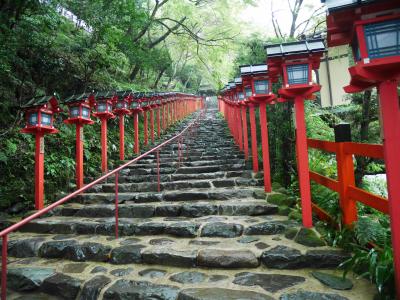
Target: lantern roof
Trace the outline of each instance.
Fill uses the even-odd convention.
[[[134,92],[131,90],[128,90],[124,91],[118,91],[115,93],[118,97],[120,99],[124,99],[124,98],[129,96]]]
[[[348,44],[352,42],[354,27],[355,22],[362,20],[372,20],[379,17],[394,14],[399,12],[399,4],[398,0],[321,0],[321,2],[326,4],[328,10],[327,23],[327,43],[329,47],[331,47]]]
[[[29,108],[38,106],[42,106],[50,102],[50,101],[54,102],[54,99],[56,103],[57,101],[57,107],[58,105],[58,97],[55,95],[45,95],[43,96],[39,96],[29,99],[27,103],[21,106],[23,108]]]
[[[75,102],[79,102],[87,99],[94,94],[90,93],[82,93],[80,94],[74,94],[65,99],[64,102],[66,104],[74,103]]]
[[[313,39],[311,40],[307,40],[294,42],[284,43],[279,44],[265,45],[264,47],[267,53],[268,58],[289,56],[293,55],[306,54],[321,53],[326,51],[326,48],[324,44],[323,39]]]
[[[268,65],[264,64],[257,64],[253,65],[243,65],[239,67],[240,69],[241,75],[254,75],[267,74],[268,72]]]
[[[100,92],[96,92],[95,95],[94,95],[97,100],[110,99],[114,97],[115,96],[115,92],[113,91],[98,91]]]
[[[230,89],[237,87],[236,86],[235,82],[234,81],[230,81],[229,83],[228,81],[228,85]]]
[[[236,78],[234,80],[236,87],[238,85],[242,85],[242,78],[240,77]]]
[[[321,2],[325,4],[327,7],[329,12],[337,10],[345,9],[350,7],[354,7],[367,4],[373,2],[379,2],[376,0],[321,0]]]

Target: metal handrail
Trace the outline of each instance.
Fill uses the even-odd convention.
[[[194,121],[184,128],[180,133],[133,159],[113,170],[95,180],[81,188],[44,208],[5,229],[0,232],[0,238],[2,238],[2,263],[1,272],[2,270],[1,279],[1,300],[6,300],[7,276],[8,234],[15,231],[24,225],[35,219],[40,217],[48,212],[78,195],[88,190],[88,189],[101,182],[113,175],[115,175],[115,197],[116,195],[115,204],[116,207],[115,212],[115,221],[116,219],[115,232],[116,238],[118,238],[118,177],[120,171],[134,163],[142,159],[152,153],[157,152],[158,169],[159,167],[159,150],[163,147],[178,139],[179,143],[178,157],[179,161],[181,160],[180,147],[183,135],[194,126],[198,124],[199,121],[204,115],[205,110],[203,109]],[[159,169],[157,173],[158,177],[158,186],[159,188],[160,176]]]

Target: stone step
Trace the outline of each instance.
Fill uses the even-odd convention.
[[[222,171],[209,173],[189,174],[160,174],[160,182],[182,181],[214,179],[235,178],[237,179],[242,178],[247,179],[251,179],[253,176],[252,172],[248,170],[242,170],[238,171]],[[125,172],[122,170],[119,177],[119,183],[138,183],[147,182],[145,183],[153,182],[157,182],[157,175],[123,175],[131,172]],[[98,191],[100,190],[99,186],[91,191]],[[114,182],[114,179],[110,179],[110,182]]]
[[[271,269],[284,270],[297,270],[307,268],[320,269],[335,268],[349,258],[349,254],[337,249],[324,246],[311,248],[304,246],[286,238],[281,233],[274,236],[264,236],[226,237],[222,241],[220,237],[185,237],[175,238],[170,236],[153,234],[146,236],[122,237],[118,239],[102,236],[63,234],[56,235],[52,234],[31,235],[28,239],[21,233],[11,234],[8,246],[9,257],[21,258],[36,257],[51,259],[61,259],[82,262],[88,262],[93,261],[121,265],[135,264],[160,265],[175,267],[199,267],[217,269],[257,268],[261,266]]]
[[[175,160],[175,161],[164,162],[160,159],[159,167],[163,168],[168,167],[197,167],[201,166],[220,165],[225,165],[242,164],[245,162],[241,159],[237,159],[223,160],[220,159],[216,160],[210,160],[188,161],[182,161],[180,164],[179,162]],[[138,162],[127,167],[132,169],[139,168],[157,168],[157,164],[156,160],[151,160],[153,161],[148,161],[144,162],[138,161]]]
[[[244,235],[248,236],[255,235],[273,235],[280,234],[295,224],[291,221],[283,220],[277,216],[273,217],[269,216],[263,216],[253,219],[248,216],[241,215],[237,216],[208,215],[198,218],[176,217],[129,218],[119,217],[119,224],[118,228],[121,236],[156,235],[168,235],[178,237],[197,237],[195,236],[228,238],[237,237]],[[115,235],[115,217],[98,217],[54,216],[34,220],[21,228],[20,231],[24,232],[62,234],[82,234]],[[232,210],[229,206],[225,209]],[[267,211],[271,208],[266,207]]]
[[[122,218],[140,218],[163,217],[191,217],[195,218],[204,216],[215,215],[238,216],[255,216],[276,214],[278,210],[277,206],[268,204],[264,201],[252,201],[248,200],[242,201],[234,201],[216,201],[212,203],[200,201],[196,203],[178,203],[166,202],[159,204],[123,204],[119,205],[119,216]],[[54,211],[54,215],[67,216],[71,216],[92,218],[109,217],[115,216],[115,206],[111,204],[105,204],[83,205],[74,203],[68,204],[58,208]]]
[[[167,201],[171,202],[180,201],[190,201],[207,200],[211,201],[216,200],[226,200],[250,198],[265,199],[265,194],[263,189],[254,187],[255,188],[237,187],[228,189],[224,188],[204,189],[177,191],[150,192],[134,193],[119,193],[118,198],[119,202],[122,203],[126,202],[143,203]],[[86,193],[78,196],[72,200],[76,202],[88,204],[115,203],[115,193]]]
[[[352,291],[331,290],[323,287],[320,282],[311,277],[308,270],[297,270],[295,274],[289,270],[269,270],[261,266],[248,271],[229,269],[211,269],[207,268],[191,269],[158,265],[149,266],[144,264],[114,265],[100,262],[72,262],[68,260],[57,259],[57,262],[51,263],[45,259],[23,259],[10,263],[8,275],[9,299],[101,299],[105,300],[126,299],[198,300],[245,300],[310,299],[362,300],[369,299],[375,293],[363,280],[349,274],[354,282],[354,287]]]
[[[238,187],[263,186],[263,180],[259,179],[235,178],[218,179],[210,180],[201,180],[197,179],[193,180],[189,180],[162,182],[160,177],[160,191],[185,190],[189,189],[206,188],[210,189],[214,188],[227,187]],[[141,192],[139,191],[158,192],[158,182],[149,182],[149,179],[147,182],[135,183],[119,183],[118,188],[119,192]],[[109,183],[100,185],[88,190],[88,192],[103,192],[108,193],[115,192],[115,183]]]

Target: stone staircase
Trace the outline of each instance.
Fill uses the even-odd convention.
[[[164,299],[168,300],[255,299],[372,299],[373,289],[366,281],[353,278],[351,286],[339,291],[329,288],[319,277],[337,273],[334,269],[350,255],[320,244],[301,243],[296,237],[304,233],[299,224],[278,213],[278,207],[267,202],[262,180],[248,169],[243,157],[230,137],[224,121],[216,116],[216,110],[209,110],[196,134],[192,134],[184,143],[182,164],[177,161],[177,144],[168,145],[160,151],[160,191],[158,193],[156,155],[151,155],[121,172],[119,190],[119,240],[115,239],[114,185],[112,181],[96,186],[70,203],[56,209],[52,214],[25,225],[20,231],[10,235],[9,248],[8,299]],[[176,133],[191,120],[189,118],[176,128]],[[321,273],[318,269],[329,269]]]

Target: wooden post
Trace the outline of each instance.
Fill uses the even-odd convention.
[[[154,111],[152,107],[150,110],[150,131],[151,141],[154,145],[154,138],[155,140],[154,133]]]
[[[295,101],[296,123],[296,138],[297,160],[298,171],[300,192],[301,196],[301,201],[303,222],[303,226],[307,228],[311,228],[313,226],[312,219],[311,190],[310,189],[309,167],[308,152],[306,129],[304,103],[305,99],[301,97],[296,97],[294,101]]]
[[[347,226],[351,226],[357,219],[357,208],[356,203],[348,194],[348,186],[355,186],[354,166],[352,154],[348,154],[344,152],[345,143],[337,143],[337,150],[336,154],[339,189],[340,205],[342,212],[342,220],[343,224]]]
[[[139,155],[140,153],[139,136],[139,128],[138,121],[139,117],[137,112],[135,112],[133,113],[134,129],[134,150],[135,154]]]
[[[259,106],[260,120],[261,135],[262,149],[263,162],[264,182],[264,188],[265,192],[270,192],[272,191],[271,184],[270,163],[269,150],[268,131],[268,127],[266,109],[266,103],[262,102]]]
[[[147,146],[148,144],[148,123],[147,112],[146,109],[143,113],[144,119],[144,123],[143,125],[144,129],[144,145]]]
[[[107,154],[107,118],[101,118],[101,163],[101,169],[103,173],[107,173],[108,169]]]
[[[120,160],[124,160],[125,155],[124,154],[124,149],[125,145],[124,138],[124,115],[120,114],[122,115],[119,115],[119,138],[120,156]]]
[[[400,217],[400,161],[399,157],[400,145],[400,110],[399,99],[397,89],[398,84],[396,80],[381,82],[379,88],[380,106],[382,118],[384,138],[384,144],[383,142],[386,171],[389,207],[389,211],[391,223],[391,234],[394,259],[395,281],[397,299],[400,299]]]
[[[83,139],[84,141],[83,132],[83,125],[78,123],[76,125],[76,181],[77,189],[79,189],[83,187],[84,183],[83,162]]]
[[[256,125],[255,112],[255,108],[254,104],[249,104],[249,115],[250,119],[251,135],[251,144],[252,156],[253,172],[257,173],[259,171],[258,158],[257,134]]]
[[[243,128],[242,124],[241,115],[240,106],[235,106],[235,110],[237,126],[238,137],[239,147],[240,151],[243,151]]]
[[[38,210],[44,208],[44,134],[36,132],[35,137],[35,209]]]
[[[161,135],[160,115],[161,115],[161,107],[158,107],[157,112],[157,135],[159,139]]]
[[[241,108],[242,119],[243,129],[243,135],[244,149],[245,159],[248,160],[249,155],[248,140],[248,136],[247,117],[246,108],[247,107],[243,106]]]

